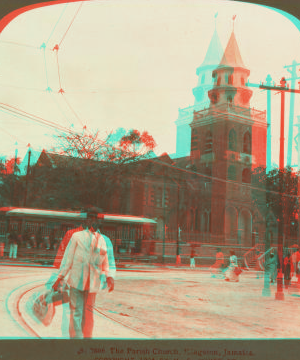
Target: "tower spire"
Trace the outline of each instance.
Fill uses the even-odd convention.
[[[214,17],[215,19],[215,29],[216,31],[217,19],[218,13],[219,12],[215,13]]]
[[[236,17],[236,15],[234,15],[232,19],[233,21],[232,26],[232,30],[234,33],[234,24]]]

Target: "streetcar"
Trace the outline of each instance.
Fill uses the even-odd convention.
[[[86,213],[75,211],[65,211],[11,207],[2,207],[0,210],[0,241],[5,243],[5,252],[8,252],[8,233],[15,232],[20,238],[18,253],[18,258],[31,261],[49,264],[53,262],[58,248],[66,232],[79,226],[86,218]],[[143,243],[148,240],[152,233],[155,233],[156,221],[152,219],[138,216],[115,214],[98,213],[98,218],[102,220],[101,231],[111,239],[116,256],[124,254],[133,257],[142,253],[143,247]]]

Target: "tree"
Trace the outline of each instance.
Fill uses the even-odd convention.
[[[264,192],[265,194],[265,201],[267,213],[272,213],[277,221],[279,221],[281,217],[281,211],[283,215],[284,233],[289,237],[296,237],[298,229],[298,183],[299,173],[295,172],[289,167],[282,169],[274,169],[267,173],[265,168],[258,168],[254,170],[252,176],[254,180],[253,184],[255,188],[259,188],[262,190],[260,191],[255,190],[254,193],[260,193],[260,198]],[[259,199],[259,194],[253,197],[255,204],[258,205]],[[280,190],[280,181],[282,181],[282,197]]]
[[[134,130],[126,131],[122,128],[108,135],[105,140],[100,140],[98,132],[92,134],[85,131],[81,134],[61,134],[56,137],[58,155],[44,152],[44,164],[48,166],[41,166],[41,161],[31,169],[30,180],[30,187],[36,191],[29,191],[28,202],[31,206],[67,208],[78,208],[92,204],[102,208],[106,211],[112,211],[113,207],[126,210],[126,206],[122,206],[132,176],[135,172],[140,161],[149,158],[155,145],[153,138],[146,132],[141,134]]]
[[[16,158],[10,158],[0,157],[0,182],[1,180],[0,189],[0,198],[3,205],[7,206],[20,205],[21,193],[22,193],[23,183],[22,179],[20,179],[19,174],[19,170],[20,158],[14,159]]]

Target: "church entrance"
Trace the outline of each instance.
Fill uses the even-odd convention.
[[[229,241],[233,243],[237,243],[238,223],[238,215],[237,210],[233,207],[228,207],[227,209],[226,207],[225,218],[225,234],[227,243]]]
[[[243,246],[251,246],[252,244],[252,216],[249,210],[244,209],[240,212],[239,217],[239,233],[240,244]]]

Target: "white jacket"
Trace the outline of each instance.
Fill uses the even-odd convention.
[[[89,292],[95,293],[99,291],[101,283],[100,276],[104,273],[106,277],[109,276],[109,267],[106,243],[102,235],[96,235],[88,230],[83,230],[73,234],[67,247],[63,257],[59,272],[59,276],[65,278],[68,274],[67,281],[68,285],[79,290],[89,290]],[[87,287],[88,283],[89,278],[89,287]]]

